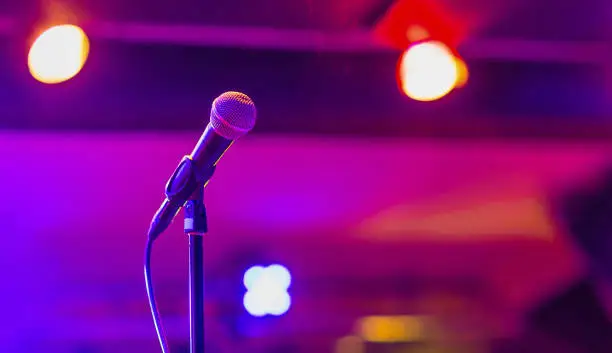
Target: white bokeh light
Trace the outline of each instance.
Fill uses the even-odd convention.
[[[287,291],[291,283],[291,277],[290,273],[284,266],[278,265],[272,265],[267,267],[257,266],[252,267],[246,271],[243,279],[247,292],[244,296],[243,303],[245,308],[249,314],[258,317],[269,315],[278,316],[285,314],[289,309],[291,305],[291,297]]]
[[[413,99],[420,101],[431,101],[439,99],[446,95],[455,88],[459,77],[458,67],[456,57],[447,46],[440,42],[432,41],[414,44],[405,51],[400,60],[399,73],[402,89],[406,95]]]
[[[260,266],[256,266],[249,268],[245,273],[243,279],[244,286],[248,289],[253,287],[254,286],[257,279],[262,275],[264,271],[264,267]]]
[[[30,49],[28,55],[28,67],[33,77],[38,81],[49,84],[53,84],[66,81],[77,75],[83,67],[88,56],[89,50],[89,41],[86,35],[82,29],[74,25],[60,25],[49,28],[35,40]]]
[[[291,284],[291,277],[290,273],[287,268],[281,265],[274,264],[266,268],[266,275],[270,277],[277,285],[285,289],[285,290],[289,288]]]

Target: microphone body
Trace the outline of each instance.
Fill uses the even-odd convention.
[[[216,133],[210,122],[201,136],[193,150],[190,157],[198,167],[198,168],[203,170],[214,167],[226,151],[232,145],[234,141],[226,138]]]
[[[195,193],[201,193],[213,174],[218,162],[234,141],[249,131],[254,126],[256,115],[254,104],[248,96],[235,92],[227,92],[215,99],[211,112],[211,120],[195,146],[191,154],[183,158],[166,184],[166,198],[154,216],[148,234],[151,239],[158,237],[171,223],[179,211]]]

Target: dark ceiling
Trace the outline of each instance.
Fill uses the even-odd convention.
[[[328,133],[422,136],[476,136],[481,135],[610,137],[609,71],[608,66],[590,63],[594,54],[573,49],[572,43],[607,43],[609,7],[604,0],[554,2],[550,0],[522,1],[497,0],[492,2],[477,0],[445,1],[441,5],[460,16],[469,17],[473,27],[468,41],[486,40],[495,47],[512,52],[501,40],[547,41],[541,43],[552,46],[549,59],[533,60],[465,54],[470,71],[470,81],[466,87],[435,103],[416,103],[403,96],[396,87],[395,68],[399,52],[392,50],[335,52],[274,50],[254,47],[248,49],[225,46],[189,46],[166,43],[129,43],[92,36],[92,49],[89,60],[82,73],[64,85],[44,86],[30,78],[25,66],[26,36],[32,23],[39,23],[43,13],[66,13],[60,9],[71,8],[73,18],[85,25],[102,21],[136,21],[140,23],[168,25],[177,24],[215,25],[223,29],[250,26],[275,28],[279,33],[288,28],[310,29],[330,34],[356,30],[369,30],[392,3],[387,0],[337,0],[263,1],[231,0],[214,2],[193,0],[112,2],[76,1],[41,5],[37,2],[0,2],[0,12],[5,20],[15,21],[12,31],[7,30],[0,46],[0,97],[1,127],[14,129],[167,130],[200,129],[206,121],[211,99],[225,90],[242,90],[254,98],[260,113],[259,132]],[[578,60],[555,60],[556,43],[564,44]]]
[[[82,0],[27,0],[17,1],[1,0],[0,5],[0,14],[6,17],[12,17],[19,20],[66,17],[85,23],[89,21],[125,21],[173,24],[201,24],[231,27],[236,26],[261,26],[279,28],[303,28],[333,31],[371,27],[396,0],[297,0],[291,1],[269,0],[234,0],[216,1],[194,0],[138,0],[128,1],[112,0],[104,1]],[[432,3],[461,18],[468,19],[474,29],[473,35],[489,37],[520,37],[534,39],[609,39],[611,11],[609,2],[605,0],[567,0],[562,2],[551,0],[435,0],[403,0],[416,7]]]

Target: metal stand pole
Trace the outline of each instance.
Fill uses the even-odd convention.
[[[204,261],[203,246],[204,236],[207,231],[207,221],[205,208],[203,200],[203,186],[188,200],[185,206],[185,218],[184,229],[189,238],[189,301],[190,323],[190,353],[204,353]]]

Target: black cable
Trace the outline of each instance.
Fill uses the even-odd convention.
[[[153,282],[151,271],[151,263],[152,251],[154,239],[149,236],[145,247],[144,264],[144,269],[145,281],[148,299],[157,335],[161,347],[162,353],[170,353],[165,332],[162,323],[161,318],[154,295]]]

